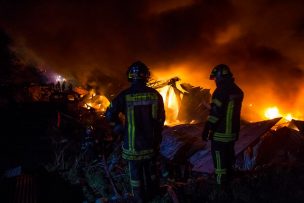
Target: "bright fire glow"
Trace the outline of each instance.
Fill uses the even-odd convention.
[[[273,119],[281,116],[279,112],[279,109],[276,107],[269,107],[271,108],[267,108],[265,112],[265,117],[269,119]]]
[[[162,96],[164,101],[165,108],[166,114],[166,119],[167,117],[165,124],[170,124],[177,123],[179,122],[177,118],[180,106],[179,100],[182,98],[178,95],[176,95],[172,86],[167,85],[167,86],[164,87],[159,89],[158,90]]]
[[[286,120],[291,121],[293,118],[291,114],[287,114],[285,117]]]
[[[108,99],[104,96],[102,95],[98,95],[94,89],[92,89],[88,92],[87,90],[85,93],[86,99],[85,99],[83,107],[88,108],[86,109],[94,108],[96,111],[101,112],[105,112],[107,107],[111,104],[110,103]],[[80,90],[79,92],[81,92]]]
[[[159,81],[165,81],[171,78],[177,77],[181,77],[181,81],[176,82],[176,88],[179,90],[174,89],[172,86],[168,85],[162,88],[157,89],[163,97],[165,108],[166,114],[166,118],[165,125],[171,125],[182,124],[178,119],[178,115],[183,95],[178,93],[177,94],[178,90],[183,91],[180,87],[180,83],[188,83],[195,86],[208,87],[215,87],[214,81],[209,80],[209,70],[207,67],[211,66],[208,64],[196,64],[192,62],[176,64],[163,64],[159,65],[157,70],[153,70],[152,78]],[[191,74],[189,74],[189,70],[191,70]],[[194,67],[200,67],[198,68],[192,68]]]
[[[100,95],[98,97],[98,95],[95,97],[93,97],[89,100],[87,101],[91,101],[86,103],[85,102],[85,107],[89,109],[92,108],[93,108],[97,111],[101,111],[102,112],[106,111],[106,109],[110,104],[109,100],[104,96]]]
[[[294,116],[290,113],[285,114],[281,114],[280,111],[278,107],[274,106],[275,107],[270,107],[265,110],[264,116],[269,119],[277,118],[278,117],[282,117],[287,121],[292,121],[290,120],[295,119]]]
[[[272,91],[268,84],[261,84],[262,90],[255,87],[253,92],[252,90],[252,86],[246,86],[246,83],[240,81],[239,83],[243,90],[246,94],[244,98],[242,109],[242,119],[252,122],[255,122],[267,119],[271,119],[281,117],[283,122],[290,121],[293,119],[298,120],[304,120],[304,115],[301,109],[303,109],[303,101],[304,89],[301,90],[291,106],[288,101],[282,100],[278,100],[276,96],[277,93]],[[153,72],[152,78],[160,81],[164,81],[174,77],[179,77],[183,83],[188,83],[196,87],[199,86],[210,89],[211,94],[214,91],[215,87],[214,81],[209,80],[209,76],[211,64],[198,64],[194,61],[174,64],[158,64],[157,69],[153,69],[152,74]],[[178,116],[178,112],[180,105],[178,98],[175,94],[173,87],[165,86],[165,87],[158,89],[164,99],[166,114],[166,124],[176,124],[181,123],[177,120]],[[234,39],[234,36],[238,36],[238,27],[231,27],[223,34],[229,33],[232,35],[228,38],[221,41],[217,41],[219,44],[228,42]],[[263,99],[256,99],[256,94],[259,94],[266,89],[268,93],[263,94]],[[236,78],[241,81],[242,75],[237,75]],[[189,70],[191,70],[191,74],[189,74]],[[178,96],[182,97],[182,94]]]

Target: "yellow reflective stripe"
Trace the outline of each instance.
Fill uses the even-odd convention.
[[[127,154],[128,155],[136,155],[134,156],[139,155],[143,155],[151,153],[154,153],[154,150],[152,149],[146,150],[142,150],[138,151],[126,149],[123,148],[123,153]]]
[[[134,108],[132,107],[128,107],[127,111],[128,125],[128,145],[130,150],[134,150],[135,133],[135,129],[134,112]]]
[[[143,160],[152,158],[154,155],[154,153],[143,155],[130,155],[123,153],[122,154],[122,158],[126,160]]]
[[[140,181],[136,180],[130,180],[131,186],[134,187],[140,187]]]
[[[209,115],[207,120],[212,123],[215,123],[220,119],[214,116],[210,115]]]
[[[236,139],[228,138],[222,138],[214,137],[213,140],[223,142],[228,142],[233,141]]]
[[[152,106],[152,115],[153,119],[157,119],[157,106],[158,105],[154,104]]]
[[[134,106],[141,105],[152,105],[152,116],[155,120],[157,117],[157,107],[158,96],[156,93],[152,92],[153,93],[144,93],[128,94],[126,95],[127,109],[128,129],[128,145],[130,150],[134,151],[135,149],[135,131],[136,131],[135,127],[134,110]]]
[[[213,140],[217,141],[226,142],[234,141],[236,137],[236,134],[234,133],[229,134],[223,133],[215,132],[213,136]]]
[[[131,165],[130,167],[131,163],[129,162],[128,161],[129,174],[129,178],[130,184],[131,185],[131,180],[132,182],[131,175]],[[134,194],[133,187],[131,186],[132,194],[133,196]]]
[[[234,101],[232,100],[230,101],[229,101],[227,109],[226,120],[226,132],[227,134],[232,132],[232,118],[234,106]]]
[[[215,172],[217,174],[226,174],[227,170],[225,169],[216,169]]]
[[[127,160],[140,160],[152,158],[154,155],[154,151],[153,149],[137,151],[133,150],[131,150],[123,148],[122,157]]]
[[[128,108],[127,112],[128,124],[128,141],[129,149],[131,149],[131,141],[130,143],[132,130],[132,125],[131,121],[132,122],[131,116],[132,112],[131,114],[133,108]]]
[[[221,163],[220,159],[221,161],[220,152],[219,151],[215,151],[216,155],[215,153],[216,157],[216,161],[217,165],[216,169],[219,170],[217,169],[221,169]]]
[[[132,124],[131,136],[131,140],[129,140],[129,144],[131,141],[131,146],[130,148],[131,150],[135,150],[135,127],[134,114],[134,110],[132,107],[131,116],[132,122],[131,126]]]
[[[213,101],[210,103],[214,103],[216,106],[221,107],[222,106],[222,102],[219,100],[215,98],[211,100]]]
[[[235,138],[236,137],[236,133],[229,133],[231,134],[223,133],[216,132],[215,131],[214,136],[222,138]]]
[[[220,152],[219,151],[215,151],[216,161],[216,168],[215,173],[216,171],[221,169],[221,161]],[[221,174],[216,174],[217,176],[217,183],[220,184],[221,184]]]
[[[126,101],[129,102],[139,101],[146,100],[158,100],[158,98],[156,94],[154,93],[138,93],[136,94],[130,94],[126,95]]]
[[[217,174],[217,184],[221,184],[221,174]]]
[[[157,94],[153,93],[139,93],[137,94],[130,94],[126,95],[126,101],[128,106],[148,105],[157,105],[158,99],[158,98]]]

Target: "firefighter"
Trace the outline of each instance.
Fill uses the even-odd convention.
[[[135,202],[145,202],[152,199],[156,194],[159,187],[159,182],[156,167],[156,156],[158,155],[161,141],[161,133],[165,119],[165,113],[163,100],[161,95],[154,89],[146,85],[150,75],[148,67],[140,61],[135,62],[128,68],[127,73],[128,80],[131,84],[131,86],[120,93],[113,99],[106,111],[106,117],[109,122],[119,123],[123,120],[124,132],[122,147],[122,156],[128,163],[130,179],[130,183]],[[122,113],[124,120],[120,118]]]
[[[234,148],[235,142],[238,138],[240,129],[240,120],[241,108],[244,95],[242,90],[235,84],[233,75],[228,66],[224,64],[220,64],[214,67],[210,75],[210,80],[215,80],[216,88],[212,95],[209,115],[204,127],[202,134],[202,139],[205,141],[211,140],[211,151],[215,172],[216,181],[218,188],[225,189],[232,177],[233,167],[235,160],[235,153]]]

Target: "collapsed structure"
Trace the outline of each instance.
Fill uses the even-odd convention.
[[[81,186],[86,199],[92,200],[99,198],[109,199],[114,196],[122,198],[129,190],[127,174],[125,164],[120,155],[120,133],[107,124],[104,119],[103,114],[110,101],[104,96],[96,94],[94,91],[79,87],[69,88],[64,90],[52,87],[40,87],[36,85],[31,85],[26,92],[33,102],[49,102],[54,104],[51,120],[45,133],[53,154],[44,166],[48,172],[56,172],[72,184]],[[202,142],[201,133],[208,115],[210,98],[210,89],[206,89],[181,82],[179,78],[175,77],[165,81],[150,81],[149,85],[159,90],[163,96],[168,120],[162,134],[163,138],[160,149],[162,157],[169,166],[168,175],[176,179],[184,180],[191,177],[191,173],[202,175],[212,175],[214,169],[210,152],[210,143]],[[273,163],[298,160],[302,157],[304,146],[304,121],[294,120],[280,127],[280,118],[251,123],[243,121],[239,139],[236,144],[236,153],[237,159],[236,168],[243,171],[252,170],[261,165]],[[22,169],[18,167],[6,171],[3,177],[19,177],[22,173]]]

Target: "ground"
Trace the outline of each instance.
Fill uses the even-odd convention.
[[[83,143],[82,139],[76,136],[73,145],[67,145],[79,131],[72,125],[69,130],[74,129],[72,135],[68,135],[67,139],[57,139],[58,149],[66,147],[65,156],[60,159],[60,155],[54,155],[54,140],[49,140],[50,132],[57,132],[52,127],[56,126],[57,112],[57,107],[49,103],[29,103],[23,104],[11,103],[1,107],[2,124],[1,143],[1,180],[0,189],[5,193],[4,198],[11,199],[18,198],[12,196],[17,195],[16,190],[18,181],[23,180],[27,177],[35,182],[35,190],[29,192],[29,196],[33,195],[38,202],[93,202],[99,198],[109,202],[119,202],[108,177],[104,169],[104,161],[101,157],[89,156],[87,160],[76,167],[72,164],[79,155],[75,151],[80,151]],[[214,183],[214,176],[192,172],[186,177],[177,174],[174,180],[162,178],[161,192],[154,202],[197,202],[238,202],[243,203],[260,202],[304,202],[304,164],[303,159],[296,159],[292,161],[281,161],[265,163],[258,165],[251,171],[237,171],[230,185],[224,190],[219,190]],[[120,202],[128,202],[126,196],[129,191],[124,165],[120,163],[119,154],[107,153],[107,165],[110,169],[112,180],[116,186],[119,193],[125,196],[125,201]],[[5,172],[16,167],[21,167],[21,176],[5,177]],[[58,166],[54,161],[55,156]],[[61,166],[65,162],[65,167]]]

